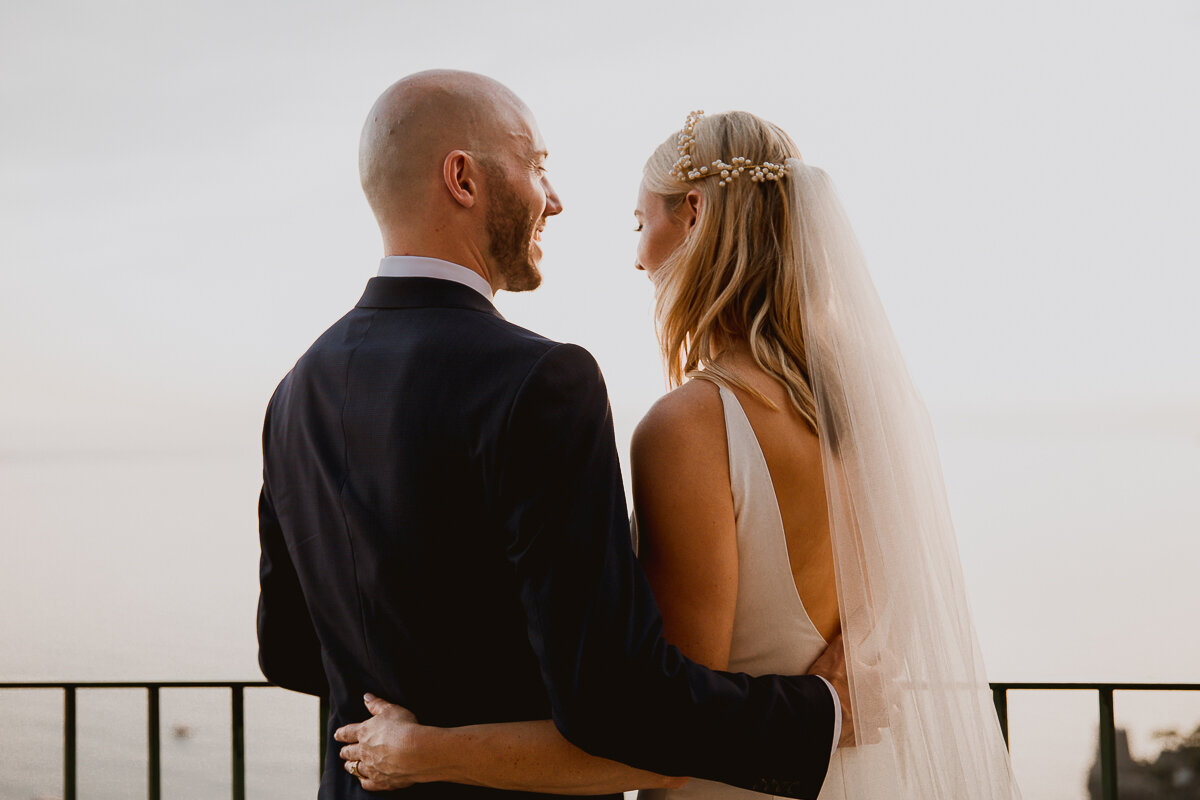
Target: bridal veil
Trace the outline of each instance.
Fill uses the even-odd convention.
[[[801,306],[811,386],[816,403],[854,725],[860,745],[842,750],[832,766],[821,799],[1012,800],[1020,796],[998,724],[969,610],[937,449],[927,411],[910,378],[852,230],[827,174],[796,159],[787,159],[788,182],[793,193],[792,254],[802,269]]]

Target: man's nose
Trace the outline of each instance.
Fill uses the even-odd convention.
[[[546,208],[544,214],[547,217],[559,214],[563,209],[563,205],[557,193],[547,179],[543,179],[546,195]]]

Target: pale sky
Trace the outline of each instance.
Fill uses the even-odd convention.
[[[399,76],[436,66],[477,70],[507,83],[533,108],[551,152],[549,173],[567,209],[545,229],[544,287],[529,295],[500,295],[500,310],[520,325],[590,348],[606,373],[623,448],[637,419],[664,388],[650,319],[651,286],[633,266],[633,208],[643,160],[695,110],[749,109],[781,125],[837,184],[914,377],[934,413],[981,639],[995,678],[1194,680],[1200,657],[1193,635],[1174,645],[1172,633],[1194,623],[1197,514],[1192,498],[1200,459],[1200,147],[1200,4],[1189,2],[826,3],[771,0],[664,2],[200,2],[6,0],[0,8],[0,375],[0,462],[155,450],[254,459],[262,411],[274,385],[314,338],[356,301],[382,253],[356,177],[359,127],[376,96]],[[222,513],[239,519],[244,498],[237,496]]]
[[[409,2],[282,3],[10,2],[0,11],[1,213],[0,355],[8,387],[0,407],[0,449],[213,444],[215,419],[240,442],[272,386],[319,331],[354,303],[379,254],[378,236],[357,185],[355,151],[362,118],[378,93],[398,76],[433,65],[481,70],[509,84],[533,107],[551,150],[551,175],[567,207],[546,229],[545,286],[534,295],[502,297],[501,307],[514,321],[592,349],[605,369],[616,406],[638,415],[662,387],[649,319],[649,283],[632,269],[632,207],[644,157],[694,109],[750,109],[786,127],[808,160],[831,173],[854,222],[913,372],[933,408],[1196,407],[1200,246],[1193,227],[1200,216],[1200,84],[1200,8],[1193,3],[831,4],[751,1],[736,4]]]

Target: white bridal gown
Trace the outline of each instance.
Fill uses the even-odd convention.
[[[782,519],[767,463],[750,422],[733,392],[720,386],[725,419],[738,548],[738,588],[729,671],[752,674],[804,674],[825,649],[827,643],[815,627],[803,605],[792,575]],[[682,789],[640,791],[638,800],[728,800],[770,797],[762,794],[716,782],[693,779]],[[821,796],[822,800],[842,798],[839,776],[842,751],[835,752]]]

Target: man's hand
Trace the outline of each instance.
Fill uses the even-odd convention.
[[[842,727],[838,748],[855,745],[854,720],[849,700],[849,691],[846,664],[846,656],[840,630],[821,655],[810,668],[810,673],[824,678],[832,684],[837,694],[842,710]]]
[[[373,716],[366,721],[341,727],[334,734],[335,740],[347,745],[339,751],[346,770],[360,779],[361,786],[368,791],[375,791],[405,788],[428,777],[430,765],[425,763],[420,744],[423,727],[409,710],[368,694],[364,696],[365,705]]]

